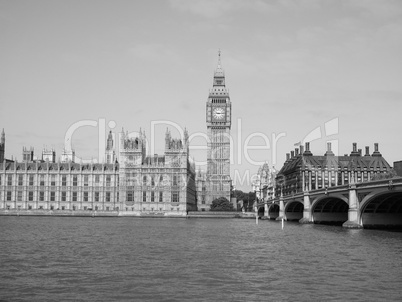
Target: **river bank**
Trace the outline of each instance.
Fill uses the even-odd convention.
[[[249,212],[244,213],[242,212],[196,212],[196,211],[185,213],[148,212],[130,211],[102,211],[74,210],[0,210],[0,216],[44,216],[67,217],[127,217],[150,218],[217,218],[221,219],[236,218],[248,218],[255,219],[255,213]]]

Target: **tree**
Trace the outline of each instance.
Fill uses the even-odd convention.
[[[235,211],[240,210],[241,207],[243,207],[244,193],[243,191],[239,190],[232,190],[231,193],[231,198],[236,198],[237,205],[233,207]]]
[[[233,198],[237,198],[237,200],[243,200],[244,193],[242,192],[244,191],[238,190],[234,190],[232,191],[231,192],[231,197]]]
[[[248,193],[244,193],[244,206],[247,211],[251,211],[253,210],[253,206],[256,199],[256,193],[254,192],[250,192]]]
[[[228,199],[224,197],[220,197],[212,201],[212,203],[210,207],[210,211],[234,211],[233,206],[229,201]]]
[[[246,193],[240,190],[233,190],[231,193],[231,197],[236,197],[238,203],[241,199],[243,202],[243,206],[246,211],[249,211],[254,209],[252,208],[256,198],[256,193],[254,192],[250,192]]]

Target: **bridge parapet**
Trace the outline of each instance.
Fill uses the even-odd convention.
[[[366,182],[356,183],[356,188],[359,189],[365,188],[382,187],[388,187],[391,183],[393,186],[397,186],[402,185],[402,177],[398,177],[394,178],[380,180],[370,181]]]
[[[274,215],[278,215],[277,219],[294,220],[301,214],[300,223],[326,223],[330,222],[341,225],[348,228],[362,228],[364,223],[391,225],[402,225],[402,218],[400,213],[402,212],[402,177],[347,184],[314,190],[294,193],[278,197],[274,199],[257,203],[259,208],[264,208],[264,215],[270,218]],[[385,197],[387,201],[384,204]]]
[[[348,191],[349,189],[349,185],[340,185],[342,186],[338,186],[330,187],[325,189],[321,189],[313,190],[308,192],[311,196],[315,196],[326,195],[337,193],[344,193]]]
[[[326,195],[332,193],[344,193],[348,191],[351,185],[354,185],[358,189],[368,188],[383,187],[388,187],[391,183],[394,187],[402,185],[402,177],[398,177],[396,178],[379,180],[362,182],[351,184],[347,184],[336,186],[332,186],[330,187],[317,189],[303,192],[303,191],[288,195],[284,196],[283,199],[286,200],[302,197],[305,192],[307,192],[311,195],[319,195],[323,194]],[[275,198],[274,201],[279,201],[279,198]]]

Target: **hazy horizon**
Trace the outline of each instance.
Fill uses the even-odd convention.
[[[264,161],[280,170],[287,153],[316,128],[322,136],[311,141],[311,152],[324,155],[327,140],[338,144],[340,155],[349,154],[355,141],[360,149],[370,145],[370,154],[374,151],[374,143],[379,143],[380,152],[389,163],[401,160],[402,98],[402,1],[379,1],[261,1],[207,1],[172,0],[168,1],[0,1],[0,33],[2,40],[0,51],[0,130],[4,128],[6,135],[6,157],[22,160],[22,147],[34,147],[36,156],[40,157],[43,148],[54,148],[60,157],[67,129],[79,121],[105,122],[105,134],[111,130],[117,135],[123,127],[130,132],[142,130],[155,142],[154,153],[162,154],[164,150],[164,136],[169,121],[188,129],[189,134],[206,133],[205,109],[220,49],[232,106],[233,162],[230,173],[255,173]],[[78,129],[73,136],[73,146],[78,157],[88,160],[98,157],[98,127],[85,126]],[[206,161],[206,150],[198,150],[190,154],[198,161]],[[244,152],[244,145],[253,145],[263,149],[249,151],[249,160]],[[193,141],[193,145],[206,145],[200,137]],[[163,122],[155,127],[155,135],[151,135],[152,123]],[[173,137],[179,137],[179,132],[170,127]],[[245,185],[238,188],[248,192],[252,187]]]

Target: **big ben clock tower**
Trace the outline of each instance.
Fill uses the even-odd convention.
[[[206,105],[206,118],[208,138],[207,171],[207,181],[208,193],[206,197],[206,203],[210,205],[215,198],[224,197],[230,201],[230,191],[231,187],[230,170],[230,139],[231,117],[231,104],[228,91],[225,85],[225,75],[221,65],[221,55],[219,50],[217,69],[214,71],[213,86],[209,93],[209,96]]]

